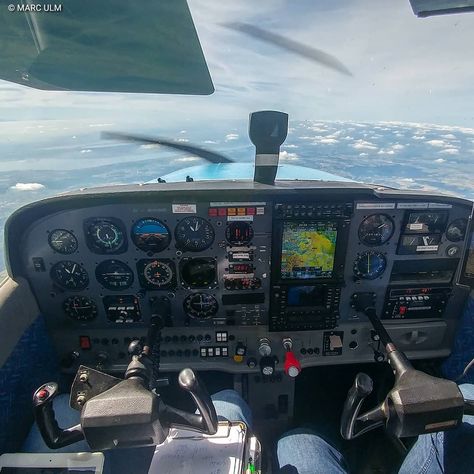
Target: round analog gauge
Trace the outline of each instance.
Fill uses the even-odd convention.
[[[211,295],[203,293],[197,293],[189,295],[184,301],[183,304],[184,310],[190,317],[198,319],[207,319],[211,317],[217,313],[218,308],[218,304],[216,299]]]
[[[252,239],[254,235],[253,229],[250,223],[243,221],[235,221],[228,224],[225,235],[226,235],[226,240],[232,245],[245,245],[249,244]]]
[[[88,227],[88,236],[90,240],[90,244],[91,249],[99,253],[116,253],[121,250],[125,243],[125,239],[124,234],[119,225],[111,220],[103,219],[99,219],[92,221]]]
[[[65,313],[71,318],[80,321],[89,321],[94,319],[97,315],[97,307],[94,301],[88,297],[80,296],[71,296],[64,301],[63,306]]]
[[[381,245],[387,242],[392,236],[394,232],[394,224],[392,219],[388,216],[384,214],[374,214],[365,218],[362,222],[359,227],[358,233],[360,241],[369,246]]]
[[[144,218],[135,223],[132,229],[132,239],[136,246],[140,249],[147,252],[156,253],[161,251],[168,247],[171,239],[170,233],[168,227],[160,220],[153,218]]]
[[[67,230],[63,229],[55,229],[50,233],[48,238],[48,242],[51,248],[55,251],[62,254],[71,254],[75,252],[78,247],[78,243],[77,239],[73,233]]]
[[[214,259],[210,258],[191,258],[184,262],[181,268],[181,278],[184,283],[190,287],[194,288],[214,286],[216,278],[216,263]]]
[[[212,245],[215,235],[212,225],[204,219],[200,217],[188,217],[181,220],[177,225],[175,231],[175,236],[177,245],[180,249],[195,252],[203,251]]]
[[[353,269],[354,273],[357,278],[373,280],[379,277],[384,273],[386,266],[386,259],[384,255],[380,253],[369,251],[359,254],[354,263]]]
[[[173,277],[173,271],[171,267],[168,263],[161,261],[157,260],[153,260],[146,264],[143,270],[143,275],[146,282],[150,285],[159,288],[168,285],[172,281]]]
[[[134,274],[130,267],[125,263],[118,260],[106,260],[97,265],[95,272],[97,281],[105,288],[111,290],[120,290],[128,288],[131,286],[134,280]]]
[[[450,223],[446,231],[446,237],[449,241],[453,242],[457,242],[463,240],[465,236],[467,228],[467,220],[463,218],[459,218],[461,219],[457,219]]]
[[[72,290],[82,290],[87,287],[89,280],[87,272],[80,264],[73,261],[60,261],[51,268],[50,275],[53,281],[62,288]]]

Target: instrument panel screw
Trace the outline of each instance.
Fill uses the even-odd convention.
[[[77,404],[81,406],[86,402],[86,397],[83,395],[79,395],[76,400]]]
[[[88,381],[88,377],[87,373],[82,373],[79,378],[80,382],[84,383]]]

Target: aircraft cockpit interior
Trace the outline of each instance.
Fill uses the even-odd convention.
[[[292,118],[285,113],[265,110],[250,114],[249,137],[256,151],[250,179],[199,179],[189,170],[185,180],[159,179],[149,183],[82,188],[27,204],[14,212],[5,224],[5,258],[8,276],[0,285],[0,455],[0,473],[217,473],[310,473],[276,464],[275,453],[285,450],[283,433],[293,430],[319,429],[340,443],[339,448],[356,473],[395,472],[419,436],[454,432],[463,422],[463,415],[474,415],[474,403],[457,384],[472,381],[472,333],[474,273],[474,228],[472,200],[431,191],[401,189],[343,179],[316,179],[309,170],[298,178],[277,178],[281,153]],[[159,139],[156,144],[177,148],[189,145]],[[225,171],[234,165],[221,160],[211,165]],[[292,454],[303,457],[304,441]],[[130,139],[146,144],[146,136]],[[120,133],[107,138],[121,140]]]

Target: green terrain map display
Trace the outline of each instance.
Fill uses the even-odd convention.
[[[337,230],[336,225],[329,223],[305,222],[284,222],[282,241],[281,274],[281,279],[296,279],[329,278],[332,276],[337,235]]]

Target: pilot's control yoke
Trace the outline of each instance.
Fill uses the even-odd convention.
[[[33,394],[33,402],[35,419],[46,445],[52,449],[57,449],[85,439],[92,450],[100,451],[113,448],[145,446],[161,444],[166,438],[171,427],[189,429],[211,435],[216,433],[218,424],[217,415],[211,399],[204,386],[191,368],[185,368],[179,374],[178,381],[181,388],[189,393],[194,401],[199,413],[191,413],[166,405],[162,400],[158,392],[150,389],[150,383],[154,380],[153,371],[153,363],[150,352],[160,334],[161,322],[158,313],[152,322],[145,345],[139,352],[136,346],[129,348],[133,358],[128,366],[123,380],[84,366],[79,367],[71,389],[70,407],[81,411],[80,424],[66,429],[60,428],[55,418],[53,400],[58,392],[58,386],[54,381],[43,385]]]
[[[365,302],[363,297],[357,300],[357,310],[364,312],[378,334],[387,354],[387,358],[395,374],[395,384],[382,403],[366,413],[359,415],[362,404],[373,389],[373,381],[367,374],[359,373],[348,393],[341,419],[341,434],[344,439],[352,439],[383,425],[387,431],[398,437],[408,437],[455,428],[461,423],[463,414],[474,415],[474,401],[464,400],[463,396],[455,382],[431,376],[413,368],[403,352],[397,349],[376,313],[371,296]]]

